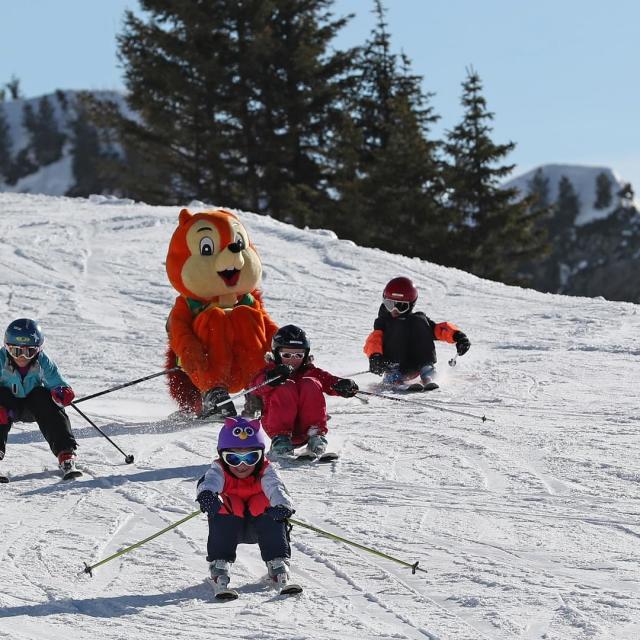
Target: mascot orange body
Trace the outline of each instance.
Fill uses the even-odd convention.
[[[184,208],[179,215],[179,224],[170,241],[166,263],[167,274],[173,287],[179,292],[167,323],[169,342],[167,365],[173,368],[177,363],[183,370],[169,375],[169,391],[181,408],[199,413],[202,405],[201,395],[211,389],[220,387],[233,394],[244,388],[264,363],[264,355],[271,347],[271,339],[277,328],[264,309],[257,289],[262,275],[262,265],[254,247],[249,241],[246,230],[235,215],[223,209],[193,214]]]

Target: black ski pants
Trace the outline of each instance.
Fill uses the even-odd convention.
[[[219,513],[208,517],[209,531],[207,546],[207,558],[209,562],[219,559],[235,562],[237,545],[258,543],[262,558],[265,562],[278,558],[289,558],[291,553],[286,523],[277,522],[265,514],[255,517],[248,513],[243,517]]]
[[[7,387],[0,387],[0,406],[4,407],[10,415],[9,424],[0,424],[0,451],[3,455],[6,449],[7,438],[13,422],[37,422],[41,432],[48,444],[53,454],[57,456],[61,451],[74,451],[78,446],[72,433],[69,419],[64,409],[56,404],[53,400],[48,389],[41,387],[36,387],[24,398],[17,398]]]

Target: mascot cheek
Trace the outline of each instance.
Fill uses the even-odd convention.
[[[234,289],[239,292],[250,291],[256,288],[260,282],[262,275],[262,270],[260,262],[255,254],[253,256],[249,255],[242,270],[239,281]]]
[[[213,298],[224,290],[224,284],[221,278],[219,277],[215,268],[215,258],[197,255],[193,255],[185,261],[180,275],[185,287],[191,291],[197,293],[195,297],[205,300]]]

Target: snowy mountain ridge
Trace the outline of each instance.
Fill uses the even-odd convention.
[[[594,221],[606,218],[622,206],[629,203],[618,194],[629,183],[624,180],[611,168],[602,166],[592,166],[568,164],[545,164],[510,179],[503,184],[505,188],[517,188],[522,195],[526,196],[530,191],[530,184],[537,171],[542,171],[544,176],[549,182],[549,200],[552,204],[558,199],[558,185],[563,176],[569,179],[577,194],[580,205],[580,210],[575,221],[576,226],[582,226]],[[612,189],[612,199],[609,205],[599,209],[594,206],[597,198],[596,180],[602,173],[609,179]]]
[[[92,399],[81,407],[135,462],[132,466],[80,416],[70,411],[85,477],[71,484],[59,482],[55,461],[34,424],[15,424],[0,468],[12,477],[0,490],[0,635],[15,640],[50,640],[72,632],[76,638],[197,640],[220,636],[232,639],[343,639],[347,628],[363,639],[622,640],[640,637],[639,544],[640,487],[636,380],[640,379],[640,316],[637,305],[540,293],[482,280],[459,271],[341,241],[330,232],[298,229],[263,216],[240,212],[264,264],[263,302],[277,324],[296,323],[308,331],[317,365],[341,376],[367,369],[361,346],[372,325],[386,280],[397,275],[411,276],[420,291],[417,307],[436,321],[452,320],[471,338],[471,351],[449,368],[453,346],[438,342],[440,390],[401,403],[381,398],[328,398],[330,446],[342,455],[333,465],[280,468],[300,520],[407,561],[419,561],[426,575],[294,526],[292,533],[292,578],[306,587],[303,595],[282,600],[264,583],[265,568],[255,546],[240,546],[230,582],[241,594],[234,603],[216,604],[206,582],[206,522],[201,516],[96,569],[94,579],[81,574],[84,562],[93,563],[168,526],[195,510],[195,483],[213,457],[217,427],[210,423],[183,424],[167,418],[175,408],[161,378]],[[90,200],[0,193],[0,265],[4,323],[25,315],[39,319],[46,334],[46,350],[81,397],[163,369],[166,340],[165,321],[175,295],[164,272],[165,251],[178,219],[179,207],[155,207],[104,198]],[[379,378],[368,373],[354,377],[362,388],[377,393]],[[490,423],[449,411],[490,416]]]

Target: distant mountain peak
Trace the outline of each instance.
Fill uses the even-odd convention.
[[[558,195],[558,187],[563,176],[569,180],[577,193],[580,204],[580,210],[575,222],[578,227],[600,219],[604,219],[622,206],[628,206],[633,204],[630,198],[623,195],[630,182],[623,180],[611,167],[567,164],[545,164],[530,170],[504,183],[504,188],[516,188],[524,195],[530,194],[531,189],[530,184],[539,170],[548,181],[549,195],[550,202],[556,202]],[[609,205],[601,208],[596,208],[597,192],[597,179],[604,174],[611,184],[611,201]]]

